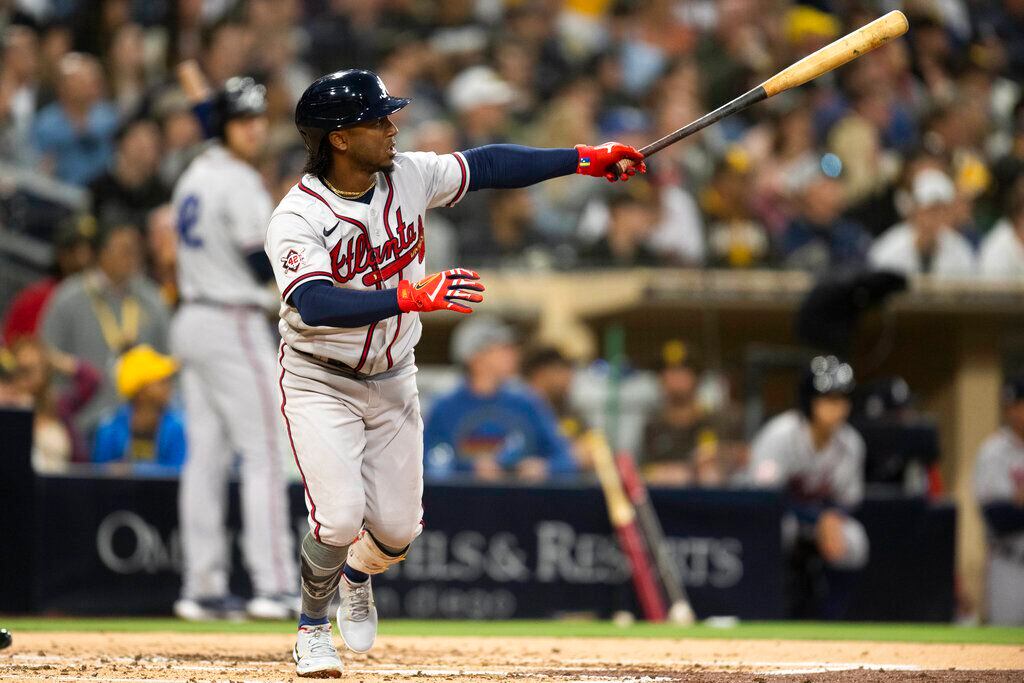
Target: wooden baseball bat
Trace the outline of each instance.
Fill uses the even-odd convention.
[[[695,133],[725,117],[745,109],[753,104],[790,89],[804,84],[849,62],[904,34],[908,29],[909,25],[904,13],[895,10],[838,39],[791,65],[751,90],[685,126],[640,149],[645,158]],[[618,173],[624,173],[630,165],[620,160],[617,164]]]
[[[633,504],[640,529],[645,539],[670,605],[668,616],[669,620],[680,625],[692,625],[695,621],[695,615],[677,567],[668,551],[664,532],[656,512],[650,500],[649,493],[633,457],[627,453],[620,453],[615,458],[616,466],[626,492]]]
[[[211,93],[210,87],[198,63],[193,59],[182,61],[177,67],[176,72],[179,83],[190,104],[196,104],[209,98]]]
[[[664,622],[667,615],[667,608],[658,584],[652,561],[651,551],[638,527],[636,511],[626,494],[616,466],[614,456],[607,442],[601,437],[595,436],[592,442],[595,468],[606,502],[608,515],[622,550],[630,565],[634,588],[640,608],[646,620],[654,622]]]

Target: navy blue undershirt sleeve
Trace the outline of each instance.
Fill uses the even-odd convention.
[[[575,173],[578,165],[578,153],[576,149],[546,149],[507,144],[494,144],[467,150],[462,153],[468,163],[470,174],[469,191],[490,188],[522,188],[546,180]]]
[[[397,298],[397,289],[362,291],[335,287],[325,280],[316,280],[299,285],[289,298],[298,311],[304,323],[311,326],[323,326],[345,328],[362,327],[400,314]]]
[[[995,534],[1002,535],[1024,530],[1024,509],[1009,502],[989,503],[981,508],[988,526]]]
[[[260,283],[265,283],[274,279],[274,272],[268,257],[264,251],[262,249],[252,252],[246,255],[246,261],[251,271]]]
[[[216,136],[213,127],[213,101],[212,97],[192,104],[192,111],[200,125],[204,139],[209,139]]]
[[[826,509],[824,505],[812,503],[790,503],[787,508],[797,519],[801,524],[816,524],[821,515]]]

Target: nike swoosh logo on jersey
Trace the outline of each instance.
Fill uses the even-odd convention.
[[[340,224],[340,220],[330,229],[332,230],[327,230],[325,226],[325,228],[323,228],[323,235],[326,237],[330,236],[336,229]]]

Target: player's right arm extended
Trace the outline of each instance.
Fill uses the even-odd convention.
[[[576,173],[584,175],[603,176],[612,181],[620,179],[616,173],[605,173],[606,169],[623,160],[629,160],[637,163],[620,176],[623,181],[637,172],[646,172],[646,168],[642,161],[643,155],[633,148],[616,142],[610,142],[599,146],[578,145],[574,148],[560,149],[535,148],[509,144],[493,144],[467,150],[462,153],[469,167],[469,191],[490,188],[520,188],[551,179]]]

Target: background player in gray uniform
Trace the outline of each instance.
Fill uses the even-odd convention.
[[[835,618],[842,616],[849,580],[842,572],[863,568],[868,559],[868,540],[863,525],[849,515],[849,511],[859,505],[863,497],[865,445],[857,431],[846,422],[851,406],[849,396],[855,387],[852,367],[833,356],[817,356],[801,379],[798,408],[787,411],[766,422],[752,442],[749,475],[754,486],[784,490],[789,512],[784,520],[783,543],[790,549],[794,569],[790,594],[794,616],[823,616]],[[827,582],[828,596],[816,596],[817,583]],[[815,565],[824,561],[824,571],[815,571]]]
[[[1019,376],[1006,383],[1003,396],[1005,415],[1004,425],[984,442],[978,454],[975,472],[975,494],[985,517],[989,540],[989,559],[987,581],[988,613],[990,623],[1002,625],[1024,625],[1024,376]]]
[[[371,72],[350,69],[325,76],[309,86],[297,105],[296,120],[309,154],[306,173],[273,212],[265,244],[281,293],[281,406],[295,458],[304,482],[310,529],[301,546],[302,612],[294,655],[299,676],[339,676],[342,666],[331,639],[327,608],[340,583],[339,629],[348,648],[363,653],[373,645],[377,621],[369,577],[401,561],[421,527],[423,432],[415,376],[414,346],[422,332],[418,313],[440,310],[470,313],[469,303],[481,302],[483,287],[476,272],[455,269],[424,277],[425,213],[429,208],[455,205],[469,191],[489,187],[520,187],[558,176],[578,173],[619,180],[646,169],[640,162],[619,176],[607,170],[618,160],[641,161],[637,150],[617,143],[546,150],[495,144],[454,154],[398,153],[393,144],[397,129],[388,117],[410,102],[390,96],[381,80]]]
[[[289,618],[299,604],[282,461],[288,448],[278,411],[275,383],[275,344],[266,315],[276,298],[267,283],[274,277],[261,247],[273,205],[253,164],[262,151],[267,133],[264,88],[249,78],[232,78],[213,101],[211,130],[219,139],[196,158],[181,177],[172,196],[178,231],[178,280],[182,303],[172,326],[172,349],[182,365],[181,378],[187,421],[189,455],[182,474],[179,505],[184,565],[183,590],[174,613],[191,620],[234,617],[244,614],[257,618]],[[242,548],[255,596],[245,604],[229,593],[231,553],[224,524],[227,504],[227,481],[237,453],[240,458],[243,531]]]

